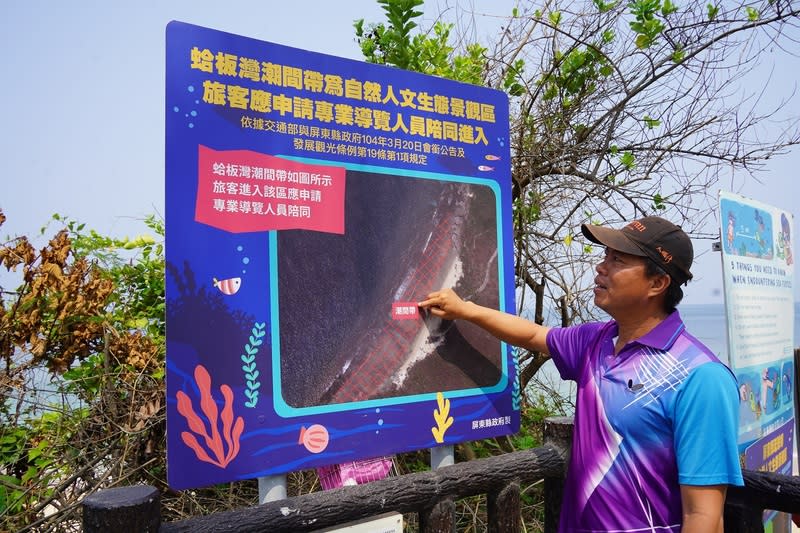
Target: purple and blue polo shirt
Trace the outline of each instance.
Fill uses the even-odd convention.
[[[561,532],[585,532],[680,531],[682,519],[680,485],[743,485],[737,448],[738,398],[735,376],[708,348],[687,332],[676,310],[646,335],[629,343],[615,357],[614,344],[618,331],[617,322],[589,323],[574,327],[550,329],[547,336],[547,345],[562,378],[577,381],[574,440],[565,486],[560,523]]]

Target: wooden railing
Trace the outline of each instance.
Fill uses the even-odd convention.
[[[307,494],[244,509],[162,524],[158,490],[149,486],[120,487],[104,490],[87,497],[83,503],[83,525],[85,533],[198,532],[299,532],[316,530],[393,511],[404,514],[418,513],[421,533],[455,531],[455,500],[482,494],[487,494],[488,532],[520,532],[520,486],[544,479],[545,499],[545,533],[557,531],[564,475],[572,437],[572,418],[549,418],[545,424],[545,443],[542,447],[457,464],[430,471],[404,475],[366,484]],[[725,532],[763,532],[762,514],[765,509],[800,514],[800,478],[775,474],[744,471],[745,487],[730,487],[725,510]]]

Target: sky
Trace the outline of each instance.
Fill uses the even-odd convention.
[[[36,234],[55,212],[72,218],[105,235],[133,237],[147,230],[141,220],[149,214],[164,215],[164,88],[165,27],[173,19],[257,39],[353,59],[361,59],[351,23],[360,17],[371,23],[385,20],[377,0],[297,0],[290,2],[230,0],[223,2],[191,0],[119,2],[76,0],[68,2],[36,0],[5,0],[0,7],[0,45],[5,52],[3,81],[0,85],[0,155],[4,171],[0,183],[0,206],[8,219],[0,229],[0,237]],[[726,189],[799,215],[797,173],[800,168],[800,148],[770,160],[758,183],[733,173],[719,184]],[[710,241],[696,241],[695,279],[687,291],[685,303],[722,303],[722,278],[719,254],[710,252]],[[789,95],[797,87],[800,59],[776,52],[765,57],[762,72],[775,72],[765,90],[767,100]],[[474,9],[480,36],[493,33],[514,4],[513,0],[473,0],[460,6]],[[444,2],[428,1],[422,25],[430,24]],[[787,109],[800,109],[800,95],[787,103]],[[755,77],[747,83],[763,84],[764,77]],[[795,300],[800,301],[800,287],[795,283]],[[797,220],[791,234],[797,235]]]

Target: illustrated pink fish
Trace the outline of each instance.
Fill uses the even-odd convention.
[[[489,171],[493,171],[494,169],[494,167],[483,165],[481,165],[477,167],[479,171],[483,171],[484,172]]]
[[[493,161],[497,161],[501,159],[500,157],[492,154],[486,154],[485,157],[486,160]]]
[[[220,281],[213,277],[213,285],[217,288],[224,294],[228,295],[232,295],[236,293],[240,289],[241,285],[241,278],[239,277],[225,279]]]
[[[329,434],[327,429],[323,426],[319,424],[315,424],[306,429],[304,426],[301,427],[298,444],[303,444],[310,453],[319,453],[323,451],[327,448],[329,441]]]

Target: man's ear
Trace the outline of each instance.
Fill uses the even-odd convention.
[[[662,275],[655,275],[650,278],[651,288],[651,294],[655,296],[666,292],[671,282],[671,278],[667,273]]]

